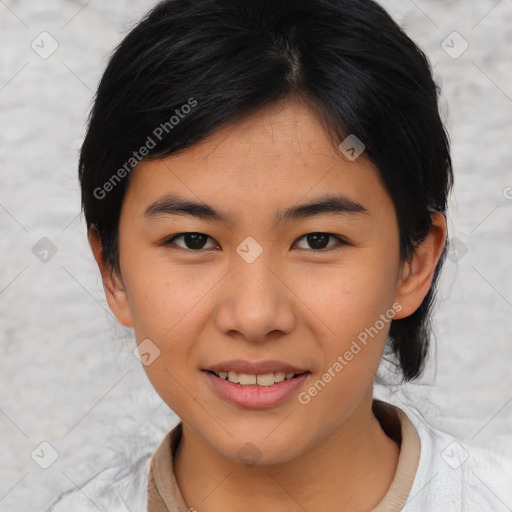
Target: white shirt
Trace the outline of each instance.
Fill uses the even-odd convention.
[[[376,507],[381,512],[512,512],[512,441],[505,446],[494,449],[471,446],[459,441],[454,437],[431,426],[413,409],[400,406],[402,432],[408,421],[414,427],[420,443],[420,452],[417,470],[405,505],[401,508],[393,507],[394,496],[386,496],[386,507]],[[46,512],[98,512],[98,508],[104,512],[147,512],[147,493],[149,470],[154,451],[150,450],[133,465],[112,467],[101,472],[90,480],[79,490],[73,490],[61,496]]]

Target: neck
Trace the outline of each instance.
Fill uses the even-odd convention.
[[[399,452],[398,444],[385,434],[371,409],[372,399],[371,395],[362,401],[349,417],[315,447],[290,461],[281,464],[249,467],[225,458],[184,425],[182,437],[174,458],[174,470],[178,484],[187,505],[201,512],[210,512],[244,510],[250,512],[264,510],[268,512],[298,509],[331,511],[350,510],[354,512],[371,510],[381,501],[389,488],[395,474]]]

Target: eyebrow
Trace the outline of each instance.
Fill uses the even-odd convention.
[[[282,223],[286,221],[299,220],[319,215],[327,214],[356,215],[360,214],[370,215],[369,211],[362,204],[343,195],[326,195],[309,202],[276,211],[275,218],[275,223]],[[206,220],[227,223],[232,223],[232,216],[205,203],[192,201],[183,198],[172,194],[166,194],[149,205],[142,214],[142,218],[152,218],[170,215],[184,216],[186,215]]]

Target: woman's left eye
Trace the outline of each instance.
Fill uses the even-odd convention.
[[[337,244],[327,245],[328,238],[335,239],[339,242],[338,245],[343,245],[347,243],[339,236],[327,233],[310,233],[300,238],[297,240],[306,239],[308,244],[314,248],[312,249],[317,249],[321,250],[335,246]]]
[[[205,243],[209,239],[213,241],[213,239],[207,235],[200,233],[191,232],[189,233],[183,233],[175,235],[166,241],[166,245],[170,244],[174,244],[181,248],[186,250],[199,251],[203,249],[210,249],[215,247],[205,247]],[[336,245],[335,243],[328,246],[328,239],[335,239],[338,241],[338,245],[343,245],[347,243],[339,236],[327,233],[314,232],[304,235],[298,239],[298,241],[305,239],[310,246],[310,248],[318,252],[320,250],[328,249]],[[183,239],[184,247],[175,243],[175,241],[179,239]]]

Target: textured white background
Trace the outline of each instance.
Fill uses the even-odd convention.
[[[4,511],[43,511],[60,492],[81,484],[112,463],[129,463],[152,449],[178,420],[152,389],[132,351],[135,345],[130,333],[118,325],[108,310],[99,276],[88,247],[79,202],[77,155],[94,91],[112,49],[154,1],[126,0],[81,2],[69,0],[0,0],[0,509]],[[509,367],[512,356],[512,200],[505,197],[512,184],[512,69],[512,1],[385,0],[383,4],[429,56],[443,91],[442,107],[451,136],[456,185],[449,213],[449,235],[458,239],[458,250],[446,264],[436,322],[437,350],[422,381],[405,389],[378,390],[379,395],[413,402],[434,425],[474,443],[499,443],[512,432],[512,373]],[[49,442],[60,454],[55,463],[44,471],[29,456],[42,440]],[[48,59],[42,59],[30,46],[42,31],[48,31],[60,46]],[[440,46],[451,32],[458,31],[470,45],[466,52],[454,60]],[[49,237],[59,251],[46,264],[38,261],[31,249],[42,237]]]

